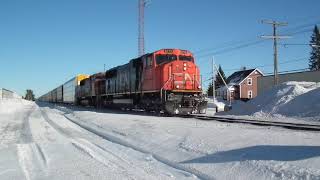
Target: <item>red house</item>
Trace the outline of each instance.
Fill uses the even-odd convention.
[[[216,90],[216,95],[217,97],[221,97],[226,100],[229,100],[229,98],[236,100],[240,99],[242,100],[246,100],[251,99],[257,96],[258,92],[258,88],[257,79],[258,77],[263,76],[263,74],[260,70],[256,68],[257,69],[252,69],[239,71],[235,72],[227,78],[227,80],[229,91],[228,91],[226,87],[221,87]]]

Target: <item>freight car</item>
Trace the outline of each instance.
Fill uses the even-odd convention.
[[[85,105],[112,107],[139,108],[149,111],[162,111],[171,114],[180,114],[205,113],[207,106],[207,102],[202,93],[201,78],[200,71],[196,64],[192,53],[186,50],[174,49],[163,49],[150,53],[131,60],[126,64],[110,69],[105,72],[94,74],[90,76],[84,75],[79,75],[38,99],[50,102],[61,102],[61,89],[62,91],[62,102]]]
[[[76,87],[80,85],[80,81],[89,77],[89,75],[79,74],[65,83],[54,89],[45,94],[38,98],[39,101],[49,102],[56,103],[61,103],[76,104]]]

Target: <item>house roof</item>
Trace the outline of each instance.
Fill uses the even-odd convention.
[[[235,72],[227,78],[228,85],[229,84],[239,84],[245,79],[253,72],[256,70],[262,74],[262,72],[257,69],[251,69],[247,70],[239,71]]]

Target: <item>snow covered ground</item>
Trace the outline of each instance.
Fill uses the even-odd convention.
[[[266,92],[247,102],[237,101],[233,104],[231,111],[227,112],[218,113],[218,115],[233,115],[233,117],[239,117],[248,119],[252,118],[257,119],[269,120],[290,121],[300,122],[305,123],[306,120],[310,123],[320,124],[320,83],[310,82],[286,82]]]
[[[201,121],[190,118],[166,117],[160,117],[127,112],[103,110],[98,112],[89,108],[67,107],[41,103],[37,104],[23,101],[9,102],[0,102],[0,179],[140,179],[320,179],[320,134],[316,132],[295,131],[286,129],[239,124],[231,124],[212,121]]]

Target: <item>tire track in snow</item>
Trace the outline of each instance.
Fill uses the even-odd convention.
[[[19,142],[19,144],[17,144],[17,153],[20,166],[27,180],[34,179],[32,178],[46,176],[47,163],[47,159],[41,147],[36,143],[34,141],[31,130],[29,121],[31,114],[36,110],[35,106],[32,106],[32,107],[29,111],[25,112],[27,114],[22,118],[23,122],[21,126],[21,132]]]
[[[113,143],[118,144],[125,147],[130,148],[141,153],[149,155],[154,158],[154,159],[175,169],[186,172],[185,173],[185,175],[195,176],[200,179],[215,179],[195,169],[188,167],[185,166],[175,162],[173,162],[163,157],[157,155],[153,153],[141,148],[131,144],[113,135],[103,131],[104,132],[97,130],[97,129],[87,125],[87,124],[80,122],[80,120],[75,120],[69,117],[65,114],[63,114],[64,117],[75,124],[88,131],[104,139]]]
[[[63,136],[68,139],[69,139],[72,145],[78,150],[82,153],[86,154],[86,155],[102,164],[108,168],[119,169],[122,173],[127,175],[127,177],[131,177],[132,175],[127,173],[127,168],[129,167],[132,168],[130,163],[120,158],[113,153],[111,153],[108,151],[106,151],[102,148],[101,147],[91,143],[84,139],[75,137],[70,133],[69,133],[58,125],[48,117],[47,113],[42,110],[40,110],[42,115],[44,118],[49,124],[51,126]],[[125,169],[125,167],[119,165],[115,159],[115,158],[129,165]],[[110,162],[110,159],[115,160]]]
[[[104,156],[104,157],[112,155],[112,160],[116,161],[120,161],[129,166],[133,165],[132,164],[126,160],[122,158],[114,153],[110,151],[95,143],[92,143],[84,139],[76,139],[79,141],[73,141],[72,144],[78,147],[80,147],[80,149],[85,150],[86,153],[90,154],[90,156],[94,157],[98,157],[94,154],[99,153],[97,154],[103,154]],[[96,151],[91,151],[93,149]],[[100,159],[102,158],[97,158]],[[81,140],[81,144],[80,142]],[[99,156],[101,155],[97,155]]]
[[[41,109],[40,109],[42,117],[43,117],[46,122],[49,122],[47,123],[63,136],[66,138],[72,138],[72,135],[59,126],[49,118],[47,114]]]
[[[26,178],[28,180],[35,178],[45,177],[47,173],[46,174],[47,163],[46,159],[39,145],[35,143],[31,143],[29,144],[17,144],[17,153],[19,161],[19,163]]]
[[[38,145],[40,144],[35,143],[36,149],[37,154],[40,156],[37,156],[41,158],[37,158],[43,163],[41,163],[43,167],[47,167],[48,165],[48,161],[44,152],[40,146]]]
[[[22,125],[21,126],[20,139],[20,143],[29,143],[33,142],[33,139],[30,127],[29,119],[32,113],[35,109],[35,108],[33,105],[30,110],[28,110],[25,114],[27,115],[23,116],[22,122],[23,121]]]
[[[28,153],[25,146],[27,145],[19,144],[17,146],[17,151],[19,162],[20,165],[25,176],[27,180],[30,180],[31,178],[31,173],[29,168],[33,166],[29,166],[30,164],[30,160],[32,163],[31,157],[30,159],[30,155],[27,155],[29,152]]]
[[[10,126],[10,123],[9,123],[2,129],[0,139],[1,144],[5,144],[8,139],[8,130]]]
[[[0,144],[11,144],[24,143],[28,143],[32,142],[32,136],[30,131],[29,122],[29,118],[34,109],[34,105],[30,107],[25,109],[24,111],[18,112],[13,113],[12,116],[5,117],[11,119],[13,120],[11,120],[6,122],[5,126],[2,126],[1,130],[0,139]]]
[[[113,154],[106,151],[84,139],[78,139],[72,141],[72,145],[79,150],[86,154],[93,159],[94,159],[110,169],[117,169],[117,171],[121,171],[121,174],[125,175],[127,177],[131,177],[132,179],[136,179],[132,176],[135,176],[139,170],[126,161],[123,160]],[[124,164],[120,164],[119,161],[124,162]],[[137,174],[144,173],[146,173],[141,171]]]

